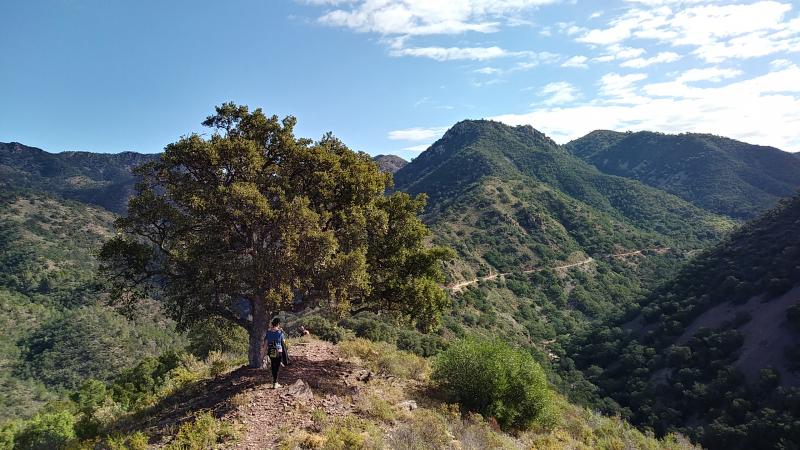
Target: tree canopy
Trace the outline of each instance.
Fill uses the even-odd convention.
[[[161,158],[135,169],[141,180],[128,206],[127,215],[116,222],[120,234],[105,244],[101,252],[103,268],[117,286],[113,297],[131,302],[144,295],[156,295],[182,327],[215,315],[235,322],[250,332],[250,366],[259,366],[264,355],[263,335],[270,317],[278,312],[320,306],[340,314],[366,310],[395,312],[399,317],[422,323],[436,317],[447,306],[447,296],[439,285],[444,281],[440,262],[451,254],[449,250],[424,244],[429,232],[418,216],[425,204],[425,197],[398,193],[385,195],[392,183],[391,175],[380,171],[368,155],[352,151],[330,133],[317,142],[294,136],[295,117],[266,116],[259,108],[251,112],[246,107],[227,102],[202,123],[215,130],[208,139],[195,133],[167,146]]]

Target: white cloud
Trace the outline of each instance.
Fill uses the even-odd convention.
[[[656,56],[648,58],[637,58],[622,62],[620,65],[621,67],[636,68],[643,68],[655,64],[673,62],[678,60],[681,58],[679,54],[672,52],[659,52]]]
[[[513,125],[531,124],[562,142],[579,137],[594,129],[639,130],[650,130],[675,133],[682,132],[710,132],[764,145],[771,145],[790,151],[800,150],[800,75],[800,68],[792,65],[781,70],[720,86],[700,88],[690,86],[680,81],[646,85],[639,88],[637,83],[645,79],[641,73],[634,77],[611,74],[602,77],[600,98],[577,105],[541,107],[525,114],[505,114],[494,118]],[[641,101],[630,102],[630,96],[634,96]]]
[[[388,139],[393,140],[418,141],[430,141],[438,138],[449,128],[445,127],[415,127],[404,129],[396,130],[388,132]]]
[[[540,96],[548,97],[540,103],[548,105],[562,104],[572,102],[578,98],[578,92],[577,88],[568,82],[561,81],[559,82],[551,82],[544,86],[539,92]]]
[[[786,51],[800,51],[800,18],[786,19],[792,8],[792,4],[774,0],[764,0],[741,4],[718,4],[710,0],[701,5],[701,0],[686,1],[672,0],[630,0],[636,5],[608,21],[605,27],[588,30],[578,37],[577,41],[592,45],[620,44],[632,39],[651,40],[685,50],[685,46],[693,47],[691,53],[708,62],[720,62],[730,59],[743,59],[763,56]],[[633,62],[631,67],[642,67],[648,60],[643,59]],[[612,60],[606,55],[604,60]]]
[[[391,56],[403,56],[424,57],[433,59],[439,61],[462,60],[473,60],[482,61],[510,55],[511,53],[499,47],[494,46],[490,47],[413,47],[390,50]]]
[[[770,62],[770,66],[775,69],[780,69],[788,67],[792,65],[792,62],[787,59],[777,59]]]
[[[710,68],[692,69],[688,70],[681,74],[676,80],[676,81],[684,83],[689,82],[706,81],[711,82],[718,82],[727,79],[736,77],[744,73],[740,70],[736,69],[728,69],[716,67],[708,67]]]
[[[587,63],[588,57],[581,55],[578,55],[571,57],[561,64],[562,67],[579,68],[584,68],[588,67]]]
[[[418,144],[420,145],[415,145],[402,148],[402,150],[419,153],[424,151],[431,145],[429,144]]]
[[[484,68],[476,69],[475,72],[479,74],[489,75],[497,74],[503,71],[499,69],[494,67],[482,67]]]
[[[327,25],[345,27],[361,32],[373,32],[385,35],[420,35],[455,34],[471,31],[486,33],[498,31],[501,19],[507,21],[506,16],[513,18],[512,24],[517,24],[521,19],[518,15],[522,12],[534,9],[539,6],[555,3],[559,0],[450,0],[444,1],[422,0],[354,0],[342,4],[346,6],[328,12],[319,18],[320,22]]]
[[[634,73],[625,75],[621,75],[614,73],[610,73],[601,77],[599,84],[599,94],[604,97],[610,102],[632,104],[642,103],[644,100],[636,92],[636,84],[641,81],[647,78],[647,75],[643,73]]]

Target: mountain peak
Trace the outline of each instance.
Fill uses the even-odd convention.
[[[388,155],[381,154],[373,157],[373,159],[378,165],[381,170],[385,172],[394,173],[401,169],[403,167],[408,164],[408,161],[396,155],[386,154]]]

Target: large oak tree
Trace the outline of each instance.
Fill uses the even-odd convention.
[[[259,109],[250,112],[247,107],[228,103],[216,108],[216,113],[202,123],[215,130],[209,138],[193,134],[167,146],[161,158],[135,170],[141,179],[125,217],[118,219],[119,235],[105,244],[101,252],[104,270],[115,283],[115,298],[129,302],[146,295],[156,296],[182,327],[216,315],[244,327],[249,333],[249,366],[261,367],[265,351],[263,338],[270,318],[281,311],[319,306],[342,315],[362,311],[391,311],[398,317],[424,324],[435,319],[447,304],[447,297],[440,286],[443,281],[441,262],[451,254],[447,249],[425,245],[428,230],[418,218],[426,199],[401,193],[385,194],[391,187],[391,174],[382,173],[367,154],[354,152],[329,133],[318,142],[294,137],[295,118],[268,117]]]

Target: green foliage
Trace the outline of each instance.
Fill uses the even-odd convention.
[[[699,255],[645,299],[639,320],[646,332],[630,333],[609,326],[590,329],[573,339],[569,346],[577,368],[604,367],[604,371],[594,376],[600,395],[612,397],[619,405],[609,404],[608,412],[631,414],[634,423],[653,428],[658,434],[678,429],[710,448],[774,448],[797,439],[800,427],[793,419],[800,411],[800,390],[787,384],[771,367],[750,366],[760,361],[738,361],[745,339],[756,339],[743,333],[748,323],[773,306],[758,301],[771,302],[800,282],[799,253],[794,243],[800,230],[800,196],[785,201],[758,219],[748,223],[714,248]],[[747,310],[707,328],[691,329],[698,317],[713,321],[722,308],[712,309],[727,302]],[[785,356],[784,371],[794,371],[800,354],[795,347],[759,349],[777,354],[778,362]],[[789,327],[777,327],[769,332],[789,334],[781,339],[796,338],[797,331],[792,326],[796,307],[785,311]],[[748,378],[739,369],[750,371]]]
[[[774,148],[752,145],[719,136],[691,133],[672,135],[651,132],[623,133],[608,131],[595,131],[566,145],[567,149],[606,173],[635,179],[674,194],[704,209],[739,219],[753,217],[774,205],[782,198],[793,195],[800,186],[800,160],[793,155]]]
[[[234,438],[236,434],[231,425],[223,421],[216,419],[211,413],[199,413],[193,422],[187,422],[180,427],[176,436],[165,448],[165,450],[205,450],[210,448],[214,448],[219,444],[230,440]]]
[[[339,326],[334,322],[318,314],[312,314],[303,317],[297,321],[297,326],[303,326],[313,335],[330,342],[337,343],[345,339],[348,336],[346,330]]]
[[[389,323],[375,319],[377,318],[366,316],[361,316],[345,319],[342,323],[343,326],[354,331],[356,336],[374,341],[382,341],[392,343],[397,342],[397,327]]]
[[[107,211],[40,193],[19,190],[15,187],[0,194],[0,330],[0,391],[0,422],[12,418],[31,418],[46,402],[65,398],[65,389],[75,389],[85,380],[91,378],[109,380],[139,359],[170,347],[184,345],[171,322],[165,320],[155,303],[148,302],[124,316],[103,304],[103,287],[95,275],[97,264],[95,254],[103,240],[111,236],[113,215]]]
[[[74,415],[67,411],[61,411],[53,413],[42,413],[38,414],[24,424],[24,426],[14,435],[14,449],[23,450],[63,449],[72,440],[77,437],[74,430],[75,420]]]
[[[499,340],[467,339],[453,344],[437,358],[432,376],[435,381],[467,409],[494,417],[504,427],[514,427],[524,429],[535,423],[544,424],[549,421],[548,412],[551,400],[551,395],[544,372],[528,353],[513,348]]]
[[[116,282],[117,294],[135,299],[142,294],[139,288],[160,289],[166,310],[184,327],[213,316],[223,317],[249,330],[249,365],[260,367],[264,352],[263,336],[270,317],[300,301],[307,307],[319,305],[343,315],[357,310],[393,310],[409,318],[435,319],[447,304],[447,297],[438,284],[443,281],[441,261],[450,254],[446,249],[424,245],[429,232],[417,215],[425,205],[425,196],[384,195],[391,184],[391,175],[382,172],[367,154],[353,152],[329,133],[317,142],[294,136],[295,117],[268,117],[261,111],[228,103],[221,106],[203,124],[216,130],[208,140],[194,134],[167,146],[161,158],[136,169],[142,180],[129,204],[127,216],[116,221],[121,235],[107,242],[101,253],[104,271]],[[242,306],[249,306],[249,314],[240,314]]]
[[[168,348],[175,343],[174,336],[169,330],[160,330],[153,328],[146,333],[118,314],[106,308],[92,306],[71,310],[45,324],[24,341],[26,370],[34,377],[49,385],[76,389],[83,380],[91,377],[105,381],[109,380],[136,361],[153,352],[147,347],[154,345],[160,348]]]
[[[230,322],[218,317],[210,317],[191,326],[188,331],[189,346],[188,349],[191,353],[200,358],[205,358],[212,352],[219,352],[243,355],[247,353],[247,335],[246,331]]]

